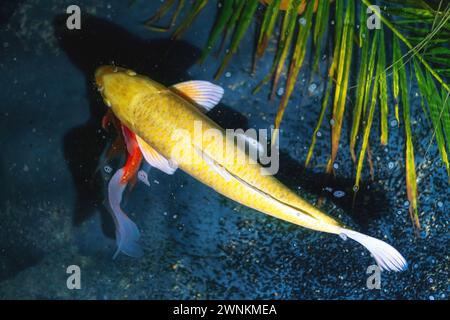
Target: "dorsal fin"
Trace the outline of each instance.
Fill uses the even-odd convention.
[[[203,112],[208,112],[213,108],[219,103],[223,96],[224,92],[223,88],[219,86],[206,81],[192,80],[194,81],[188,81],[176,84],[171,87],[178,93],[182,96],[190,100],[199,106]]]

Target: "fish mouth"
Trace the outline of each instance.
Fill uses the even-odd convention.
[[[100,90],[103,88],[103,85],[104,81],[103,80],[105,75],[111,74],[117,72],[117,67],[112,66],[108,65],[104,65],[106,66],[101,66],[96,69],[95,74],[95,81],[97,85]]]

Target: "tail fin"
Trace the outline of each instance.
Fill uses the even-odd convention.
[[[346,236],[358,242],[368,249],[382,270],[393,271],[403,271],[407,269],[408,265],[404,257],[393,247],[385,242],[358,232],[342,228],[341,229],[341,236],[345,237]]]
[[[109,182],[108,187],[108,208],[113,217],[116,228],[116,236],[117,250],[112,258],[116,258],[119,252],[122,252],[127,255],[133,257],[139,257],[143,255],[143,251],[137,242],[140,238],[140,234],[138,229],[134,222],[123,212],[120,206],[122,199],[122,195],[127,185],[121,183],[121,179],[123,172],[123,168],[118,170],[117,170]]]

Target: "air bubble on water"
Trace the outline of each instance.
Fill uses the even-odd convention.
[[[230,78],[231,77],[231,73],[230,72],[226,72],[225,75],[226,78]]]
[[[440,200],[437,204],[438,207],[441,208],[443,207],[443,202],[441,201]]]
[[[29,167],[26,165],[24,165],[23,170],[23,171],[28,172],[29,171]]]
[[[137,175],[138,179],[145,184],[145,185],[150,186],[150,182],[149,182],[147,173],[143,170],[140,170]]]
[[[178,216],[175,214],[173,215],[173,219],[177,219]]]
[[[103,167],[105,168],[103,168],[105,172],[109,174],[113,171],[112,167],[111,167],[107,165],[105,166]]]
[[[305,26],[307,21],[306,20],[306,19],[302,17],[302,18],[299,19],[299,23],[304,26]]]
[[[318,86],[314,83],[313,83],[309,85],[308,89],[310,93],[314,93],[316,91],[317,87]]]
[[[284,94],[284,88],[282,87],[278,89],[277,93],[280,97],[281,96]]]
[[[345,192],[343,191],[338,191],[340,190],[336,191],[333,193],[333,196],[337,198],[341,198],[345,196]]]
[[[410,205],[409,201],[405,201],[404,204],[405,207],[408,207]]]
[[[429,300],[434,300],[435,299],[434,296],[430,295],[429,298]]]
[[[334,19],[333,21],[332,19],[331,24],[334,25],[335,23]]]
[[[322,134],[319,130],[316,135],[318,136],[316,137],[321,137],[322,135]]]
[[[335,120],[334,119],[330,119],[330,122],[329,122],[331,126],[334,126],[335,124]]]
[[[391,127],[393,127],[397,126],[398,122],[397,124],[397,120],[392,120],[390,123]]]
[[[339,168],[339,164],[338,163],[334,163],[333,166],[334,169],[338,169]]]
[[[343,233],[340,233],[339,235],[341,238],[342,239],[345,241],[347,240],[347,236]]]
[[[393,162],[389,162],[388,164],[388,168],[391,169],[395,168],[393,167],[395,166]]]
[[[353,186],[353,191],[356,192],[359,190],[359,187],[356,185]]]

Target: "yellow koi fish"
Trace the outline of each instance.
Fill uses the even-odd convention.
[[[222,128],[204,114],[220,102],[224,92],[221,87],[205,81],[187,81],[170,87],[166,87],[144,76],[139,75],[132,71],[112,66],[103,66],[97,69],[95,76],[97,85],[105,102],[111,109],[121,124],[134,133],[143,158],[148,164],[172,175],[178,168],[224,196],[244,205],[277,218],[314,230],[340,235],[344,239],[351,238],[366,247],[371,253],[381,268],[385,270],[401,271],[407,269],[407,262],[397,250],[385,242],[346,228],[338,222],[304,200],[276,179],[268,170],[253,159],[251,148],[261,151],[261,145],[253,138],[246,136],[241,138],[248,143],[244,149],[235,138],[231,139]],[[120,182],[121,168],[111,180],[108,192],[116,226],[118,250],[132,256],[140,255],[141,251],[136,242],[139,237],[139,230],[120,208],[121,193],[125,187]]]

